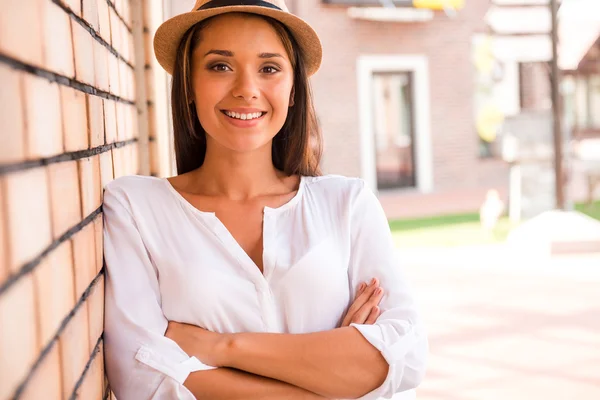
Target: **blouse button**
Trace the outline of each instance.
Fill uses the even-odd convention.
[[[139,360],[145,362],[149,360],[150,356],[149,352],[147,350],[143,349],[141,349],[138,353]]]

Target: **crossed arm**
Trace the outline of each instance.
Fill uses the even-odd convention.
[[[341,327],[333,330],[306,334],[288,334],[246,333],[227,335],[210,332],[192,325],[170,323],[166,335],[175,341],[189,354],[195,356],[204,363],[220,367],[215,370],[192,372],[184,384],[198,399],[318,399],[357,398],[379,387],[387,376],[388,364],[378,351],[355,328],[347,326],[351,323],[373,323],[380,312],[377,306],[383,294],[375,292],[379,285],[375,284],[361,288]]]

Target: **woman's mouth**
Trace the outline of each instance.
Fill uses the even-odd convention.
[[[263,117],[266,113],[267,112],[240,113],[232,111],[224,110],[220,110],[224,114],[229,118],[241,121],[250,121],[259,119]]]
[[[260,124],[263,120],[267,112],[259,111],[243,113],[227,110],[220,110],[225,115],[225,119],[233,126],[237,128],[251,128],[255,127]]]

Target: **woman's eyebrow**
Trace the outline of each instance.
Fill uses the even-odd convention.
[[[222,55],[220,56],[229,57],[233,57],[234,55],[233,51],[225,50],[211,49],[203,56],[205,57],[211,54]],[[273,58],[277,57],[284,58],[281,54],[277,53],[273,53],[263,52],[258,55],[259,58]]]
[[[260,53],[259,56],[259,58],[273,58],[278,57],[283,58],[283,56],[277,53]]]

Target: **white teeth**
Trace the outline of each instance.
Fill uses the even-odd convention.
[[[225,111],[225,114],[229,116],[230,117],[243,120],[248,120],[258,118],[262,116],[261,112],[245,114],[235,113],[236,112]]]

